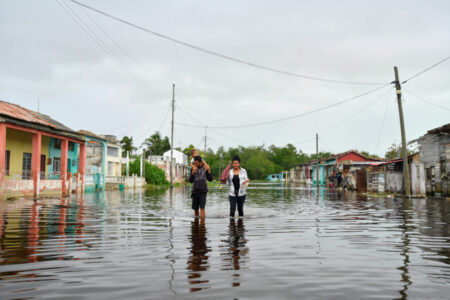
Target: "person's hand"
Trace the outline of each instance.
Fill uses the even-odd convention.
[[[242,184],[244,184],[250,181],[250,179],[247,179],[243,181]]]
[[[210,166],[208,164],[204,163],[204,165],[205,171],[210,172]]]
[[[197,167],[196,166],[192,166],[192,172],[194,175],[197,171]]]

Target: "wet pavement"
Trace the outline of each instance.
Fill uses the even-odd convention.
[[[193,218],[188,188],[176,188],[172,193],[168,190],[112,191],[62,199],[0,201],[0,299],[187,299],[191,298],[222,299],[447,299],[450,292],[450,201],[443,199],[419,199],[405,200],[401,198],[368,197],[349,192],[310,189],[302,187],[262,184],[253,184],[248,190],[244,219],[228,217],[229,206],[227,192],[212,188],[207,200],[205,222]]]

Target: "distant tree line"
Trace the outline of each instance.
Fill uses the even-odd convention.
[[[209,147],[205,153],[199,151],[201,155],[211,167],[213,177],[217,179],[220,175],[221,170],[226,166],[235,155],[240,155],[242,167],[246,169],[251,179],[264,179],[267,175],[279,173],[300,164],[316,160],[318,155],[305,153],[290,143],[282,147],[272,145],[268,146],[251,146],[247,147],[241,146],[228,148],[220,147],[215,151]],[[161,155],[170,149],[170,142],[168,137],[162,137],[159,132],[156,132],[146,139],[142,145],[146,157],[153,155]],[[121,142],[123,151],[122,155],[125,157],[128,150],[131,156],[135,156],[137,148],[133,144],[133,137],[124,136]],[[388,150],[385,155],[385,159],[393,159],[399,157],[401,148],[397,145],[393,144]],[[192,144],[183,149],[175,148],[189,156],[192,149],[196,148]],[[330,152],[319,152],[318,157],[322,159],[332,155]],[[364,151],[360,151],[362,154],[373,157],[378,157],[377,155]]]

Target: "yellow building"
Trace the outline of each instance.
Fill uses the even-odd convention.
[[[31,172],[32,137],[33,133],[21,131],[15,129],[8,129],[6,132],[6,179],[30,179]],[[47,178],[47,159],[49,156],[49,149],[50,137],[46,136],[42,136],[41,143],[41,166],[40,170],[41,178]]]

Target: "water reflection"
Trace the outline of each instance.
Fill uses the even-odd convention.
[[[403,202],[403,207],[401,216],[402,224],[400,224],[401,232],[402,236],[401,238],[402,244],[401,248],[402,248],[400,255],[402,256],[402,260],[403,264],[398,268],[401,272],[401,280],[403,283],[403,288],[399,291],[400,295],[400,299],[408,299],[408,293],[407,295],[408,288],[412,283],[410,276],[409,270],[410,258],[410,244],[411,242],[410,233],[412,229],[410,225],[411,219],[411,200],[406,198]]]
[[[191,224],[191,234],[189,238],[191,244],[190,251],[190,255],[187,262],[188,275],[188,279],[190,286],[191,284],[190,291],[193,292],[197,292],[206,289],[210,288],[209,279],[205,278],[206,272],[209,268],[208,259],[209,258],[208,254],[211,250],[207,245],[207,240],[205,223],[205,219],[199,220],[197,217]]]
[[[158,299],[199,297],[212,298],[294,298],[300,294],[305,298],[328,299],[347,298],[420,299],[424,298],[445,299],[450,291],[450,204],[449,200],[423,199],[411,199],[367,196],[348,191],[279,186],[255,186],[248,191],[245,219],[227,218],[228,205],[225,192],[212,189],[208,197],[208,213],[206,221],[193,219],[187,190],[145,190],[93,193],[78,197],[31,200],[27,199],[0,202],[0,293],[4,299],[17,298],[45,298],[46,291],[55,291],[52,298],[75,297],[94,298],[100,291],[103,298],[116,297],[111,289],[115,287],[122,292],[123,298],[146,298],[149,294]],[[96,278],[94,289],[91,278]],[[32,290],[42,292],[36,296]],[[134,280],[122,280],[130,276]]]
[[[245,265],[245,257],[248,252],[248,248],[246,247],[247,241],[245,235],[244,218],[239,218],[236,223],[235,218],[230,218],[228,232],[228,238],[222,241],[226,245],[221,245],[222,251],[221,250],[222,260],[222,266],[221,270],[230,270],[234,271],[233,275],[233,279],[232,286],[237,287],[241,285],[240,276],[239,270]]]

